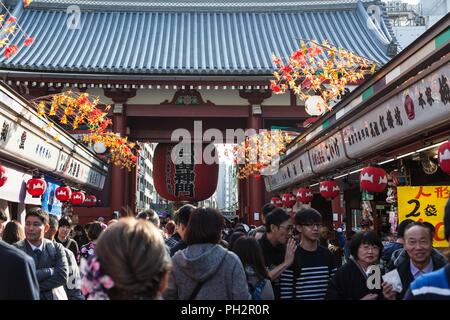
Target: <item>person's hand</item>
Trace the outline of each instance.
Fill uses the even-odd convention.
[[[383,282],[382,286],[383,290],[383,294],[386,299],[389,300],[396,300],[396,293],[393,289],[393,288],[392,284],[385,282]]]
[[[287,266],[289,266],[293,263],[295,255],[295,251],[297,246],[294,239],[290,238],[289,237],[287,244],[284,262]]]
[[[362,298],[359,300],[376,300],[378,296],[377,294],[368,294],[366,295]]]

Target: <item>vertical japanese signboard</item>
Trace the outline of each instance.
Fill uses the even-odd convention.
[[[412,187],[397,187],[398,203],[398,213],[399,223],[406,219],[411,219],[417,221],[430,223],[436,228],[433,244],[436,247],[448,247],[448,244],[444,236],[444,224],[443,226],[444,209],[449,197],[450,186],[416,186]]]

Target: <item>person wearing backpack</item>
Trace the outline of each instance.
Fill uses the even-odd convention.
[[[255,238],[251,236],[242,236],[234,243],[232,250],[240,259],[244,267],[246,275],[249,292],[253,300],[274,300],[274,293],[268,273],[264,261],[262,250]]]

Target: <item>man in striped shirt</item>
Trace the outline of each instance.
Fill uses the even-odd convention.
[[[328,249],[319,245],[319,231],[322,225],[322,216],[318,211],[312,208],[307,208],[297,212],[295,216],[295,226],[300,233],[301,237],[301,241],[296,251],[292,270],[293,269],[295,280],[295,286],[293,294],[295,299],[308,300],[324,300],[329,281],[333,276],[336,270],[336,264],[332,254]]]

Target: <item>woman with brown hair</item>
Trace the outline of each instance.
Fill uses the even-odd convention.
[[[25,239],[24,227],[17,221],[13,220],[7,223],[4,229],[3,234],[2,240],[6,242],[11,245],[21,240]]]
[[[166,286],[168,276],[171,266],[170,258],[159,230],[151,223],[141,219],[123,218],[109,227],[100,236],[95,247],[95,256],[90,258],[88,262],[82,263],[82,290],[88,299],[134,300],[159,299]]]

